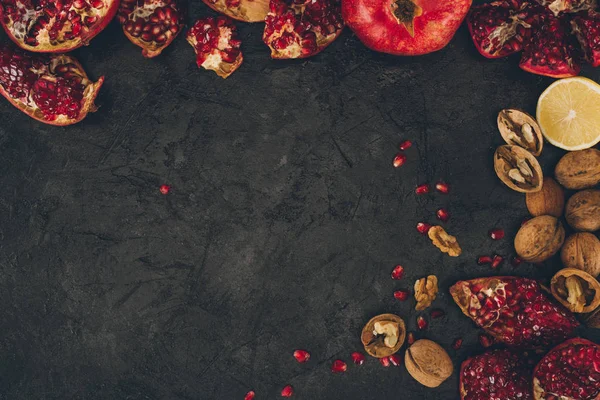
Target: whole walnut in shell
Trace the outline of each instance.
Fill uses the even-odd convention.
[[[565,202],[565,197],[563,188],[551,177],[545,177],[543,183],[541,191],[537,192],[531,192],[526,194],[526,204],[529,211],[532,216],[550,215],[558,218],[562,216]]]
[[[525,261],[536,263],[545,261],[559,251],[564,241],[565,235],[565,231],[559,220],[552,216],[546,215],[536,217],[526,222],[519,230],[514,241],[515,249],[518,255]]]
[[[594,234],[585,232],[573,234],[566,239],[561,251],[561,257],[564,267],[569,268],[577,268],[582,270],[596,278],[600,273],[600,241]]]
[[[600,150],[591,148],[589,149],[570,152],[564,155],[559,161],[555,168],[555,174],[556,178],[561,185],[569,189],[583,189],[592,187],[600,183]]]
[[[576,193],[568,200],[565,213],[565,217],[569,225],[575,230],[592,232],[600,229],[600,190],[588,189]]]
[[[453,364],[447,352],[438,344],[430,340],[423,339],[415,342],[406,350],[405,357],[405,364],[408,371],[413,378],[426,387],[435,388],[453,374]]]

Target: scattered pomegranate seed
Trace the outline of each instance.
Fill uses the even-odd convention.
[[[358,352],[353,352],[351,355],[353,362],[357,365],[361,365],[363,364],[365,360],[365,356],[362,353]]]
[[[428,324],[428,322],[421,316],[420,315],[417,319],[417,325],[419,329],[419,330],[423,330],[427,328]]]
[[[428,233],[432,226],[429,224],[421,222],[419,222],[418,224],[417,222],[416,229],[417,229],[419,233],[423,234],[423,235]]]
[[[481,345],[485,348],[487,348],[493,345],[494,344],[494,340],[491,336],[482,333],[482,334],[479,335],[479,341]]]
[[[394,354],[388,357],[391,364],[397,367],[398,365],[399,367],[402,361],[400,357],[396,354]]]
[[[418,186],[417,186],[415,190],[415,193],[418,195],[426,194],[429,193],[430,189],[429,185],[427,184],[422,184]]]
[[[303,363],[307,362],[310,358],[310,353],[304,350],[301,350],[299,349],[294,351],[293,355],[295,358],[299,363]]]
[[[403,277],[404,273],[404,269],[401,265],[397,265],[393,270],[391,275],[392,279],[397,280],[399,280]]]
[[[165,184],[164,184],[160,186],[159,190],[161,194],[166,195],[168,194],[170,190],[170,186]]]
[[[415,336],[413,332],[409,332],[407,336],[407,341],[408,345],[412,345],[415,341]]]
[[[293,394],[293,388],[291,385],[287,385],[282,389],[281,394],[281,396],[284,397],[291,397]]]
[[[442,317],[446,315],[444,311],[440,309],[435,309],[430,312],[431,319],[437,319]]]
[[[477,263],[478,265],[491,264],[493,260],[492,257],[488,256],[480,256],[479,258],[478,256]]]
[[[492,229],[488,232],[491,239],[496,240],[500,240],[504,238],[505,234],[504,230],[500,228],[496,228]]]
[[[399,146],[399,149],[403,151],[404,151],[411,147],[412,145],[412,141],[408,140],[404,140]]]
[[[439,208],[436,213],[436,217],[440,220],[444,222],[446,222],[450,219],[450,215],[448,211],[446,209],[442,208]]]
[[[245,395],[244,400],[253,400],[255,397],[255,393],[254,391],[250,391]]]
[[[435,187],[437,191],[441,192],[439,193],[448,194],[449,192],[449,185],[444,182],[440,181],[441,182],[436,183]]]
[[[462,347],[463,340],[464,339],[458,338],[454,340],[452,345],[453,349],[458,350]]]
[[[394,296],[397,300],[402,301],[406,301],[410,295],[410,291],[406,290],[398,290],[394,292]]]
[[[503,257],[498,255],[494,255],[492,262],[491,267],[495,269],[499,267],[502,263],[504,260],[504,258]]]
[[[522,259],[516,256],[513,256],[511,261],[511,265],[514,267],[517,267],[522,263]]]
[[[403,154],[397,154],[394,159],[393,161],[393,165],[396,169],[397,168],[401,166],[405,163],[406,159],[406,156]]]
[[[384,357],[379,359],[380,364],[385,367],[389,367],[390,366],[390,362],[388,357]]]
[[[335,373],[339,373],[346,372],[347,368],[347,364],[343,361],[338,359],[334,361],[331,367],[331,371]]]

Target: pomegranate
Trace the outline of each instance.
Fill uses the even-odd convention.
[[[214,71],[223,78],[226,78],[234,72],[243,62],[243,57],[240,49],[241,41],[238,37],[237,30],[232,20],[226,17],[220,16],[215,18],[209,17],[198,20],[188,32],[186,37],[188,42],[193,46],[196,53],[197,65],[205,69]]]
[[[339,373],[346,372],[347,368],[347,364],[344,361],[340,360],[335,360],[332,365],[331,367],[331,371],[335,373]]]
[[[557,16],[562,13],[572,13],[584,10],[592,9],[595,5],[596,1],[594,0],[536,0],[540,4],[544,6],[554,13]]]
[[[345,22],[365,45],[373,50],[396,55],[420,55],[430,53],[441,49],[447,45],[465,17],[471,5],[471,0],[421,0],[417,2],[410,0],[343,0],[342,5],[342,14]]]
[[[0,5],[0,15],[3,27],[10,38],[21,48],[35,52],[50,52],[54,53],[67,52],[86,44],[105,28],[117,12],[119,0],[64,0],[60,1],[36,0],[1,0]]]
[[[206,5],[216,11],[224,14],[234,19],[246,22],[263,22],[269,10],[269,0],[203,0]]]
[[[404,268],[400,265],[396,265],[394,269],[392,271],[391,276],[393,280],[401,280],[404,275]]]
[[[310,354],[308,351],[300,349],[298,349],[293,352],[293,353],[294,358],[300,363],[304,363],[308,361],[310,358]]]
[[[600,66],[600,13],[589,11],[590,12],[577,14],[571,21],[572,29],[576,36],[583,50],[586,60],[595,67]]]
[[[263,41],[271,50],[271,57],[275,59],[282,59],[305,58],[317,54],[334,41],[340,34],[344,26],[341,14],[340,0],[271,0],[268,14],[265,20],[265,26],[263,36]]]
[[[511,346],[526,348],[543,348],[551,346],[571,336],[579,324],[571,313],[561,305],[554,302],[542,288],[537,281],[525,278],[505,276],[480,278],[458,282],[450,288],[450,293],[465,315],[469,316],[474,322],[497,340]]]
[[[66,55],[48,55],[27,53],[7,44],[0,44],[0,93],[19,109],[31,117],[45,123],[53,125],[68,125],[76,123],[84,119],[87,114],[96,110],[94,101],[104,80],[103,76],[96,82],[91,82],[80,63],[73,57]]]
[[[358,365],[362,365],[363,364],[365,360],[365,356],[362,353],[358,352],[353,352],[351,355],[352,361],[353,359],[354,364]]]
[[[513,400],[533,400],[531,384],[531,368],[526,362],[522,361],[522,357],[509,350],[494,350],[469,358],[462,363],[460,373],[460,390],[461,400],[488,400],[492,399]]]
[[[559,345],[550,351],[536,366],[533,375],[533,383],[534,399],[539,400],[559,399],[564,400],[593,400],[600,399],[600,346],[588,340],[580,338],[574,338]]]
[[[406,161],[407,157],[403,154],[397,154],[393,160],[393,165],[396,169],[397,168],[403,165]]]
[[[121,0],[121,4],[119,8],[118,18],[128,39],[134,44],[142,48],[142,55],[148,58],[157,57],[168,46],[181,31],[184,24],[185,12],[179,0]]]

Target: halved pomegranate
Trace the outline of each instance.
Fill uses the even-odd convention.
[[[574,338],[555,347],[535,366],[533,384],[534,396],[535,400],[595,400],[600,399],[600,346],[588,340],[580,338]]]
[[[465,17],[471,5],[471,0],[420,0],[416,1],[408,0],[344,0],[342,4],[342,14],[345,22],[355,33],[362,43],[373,50],[396,55],[420,55],[439,50],[447,45]]]
[[[586,60],[595,67],[600,66],[600,13],[589,11],[590,12],[577,14],[571,21],[572,28],[583,50]]]
[[[94,101],[103,82],[103,76],[96,82],[91,81],[77,60],[67,55],[47,55],[27,53],[3,43],[0,47],[0,93],[9,100],[12,104],[31,117],[48,124],[57,125],[69,125],[81,121],[88,113],[96,110]]]
[[[269,10],[269,0],[203,0],[205,4],[214,10],[230,17],[234,19],[246,22],[263,22]]]
[[[524,361],[522,356],[508,350],[493,350],[468,359],[462,363],[460,374],[460,390],[461,400],[488,400],[492,399],[513,400],[533,400],[531,381],[532,367]]]
[[[118,18],[123,27],[123,30],[128,39],[134,44],[142,48],[142,56],[149,58],[156,57],[170,44],[181,31],[184,25],[185,11],[183,4],[180,0],[121,0],[121,4],[119,9]]]
[[[344,25],[341,14],[340,0],[271,0],[269,12],[265,20],[265,27],[262,40],[271,48],[271,58],[276,59],[283,59],[304,58],[312,56],[320,52],[337,38],[343,29]]]
[[[20,48],[35,52],[67,52],[86,44],[106,27],[117,12],[119,0],[1,0],[0,5],[0,19],[7,34]]]
[[[243,57],[240,49],[241,41],[238,37],[236,28],[231,19],[223,16],[217,17],[209,17],[198,20],[188,32],[186,38],[195,50],[198,66],[208,70],[213,70],[221,77],[226,78],[234,72],[243,62]]]
[[[541,287],[537,281],[525,278],[515,277],[488,277],[458,282],[450,288],[450,293],[465,315],[469,316],[476,324],[498,340],[508,345],[526,348],[542,348],[551,346],[571,336],[579,324],[571,313],[559,304],[555,303]]]

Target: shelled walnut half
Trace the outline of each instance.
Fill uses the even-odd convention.
[[[600,306],[600,283],[593,277],[586,272],[579,269],[571,268],[566,268],[559,271],[551,280],[551,291],[553,295],[557,300],[571,311],[577,313],[588,313],[593,311]]]
[[[439,226],[433,226],[428,230],[428,235],[433,244],[437,247],[443,252],[453,257],[458,257],[463,252],[455,236],[450,235],[445,231],[443,227]]]
[[[404,321],[398,316],[393,314],[382,314],[371,318],[364,327],[361,334],[361,340],[367,353],[372,356],[378,358],[387,357],[397,352],[405,341],[406,329]]]
[[[418,312],[424,310],[429,307],[436,297],[438,292],[438,278],[434,275],[430,275],[425,278],[421,278],[415,282],[414,289],[415,294],[414,295],[417,303],[415,308]]]

